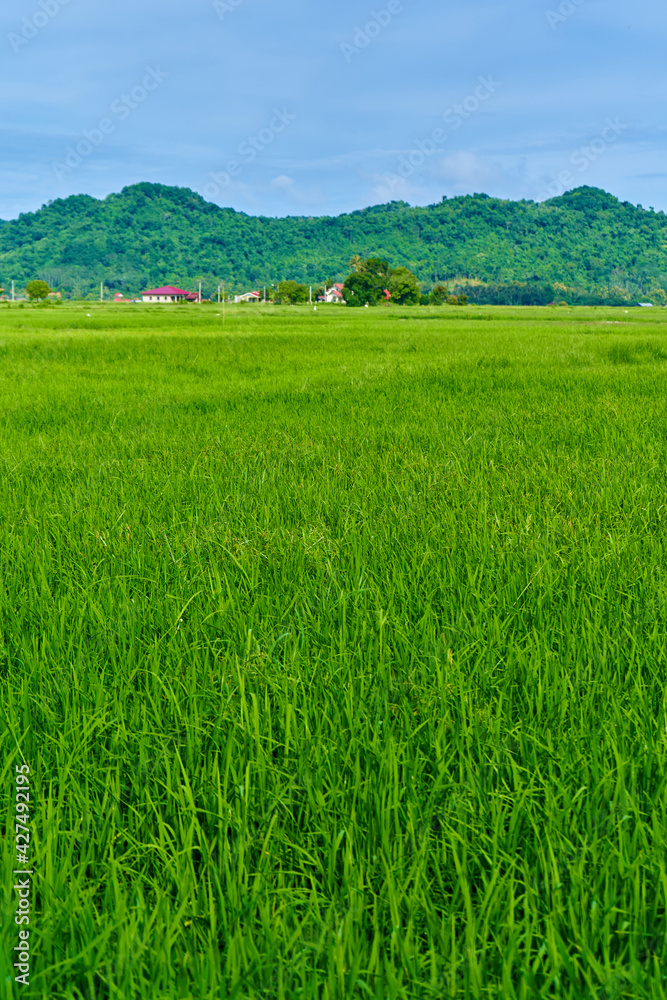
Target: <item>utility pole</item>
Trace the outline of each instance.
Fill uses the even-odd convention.
[[[104,301],[104,291],[103,282],[101,282],[100,289],[100,301]]]
[[[202,284],[200,280],[199,283],[199,288],[198,303],[201,304],[202,300]]]
[[[312,306],[312,286],[310,286],[309,293],[309,302]]]
[[[12,279],[12,302],[16,301],[15,300],[14,279],[13,281]]]
[[[225,322],[225,286],[223,282],[222,289],[222,310],[223,326]]]
[[[220,284],[218,284],[217,292],[217,296],[218,306],[220,303]]]

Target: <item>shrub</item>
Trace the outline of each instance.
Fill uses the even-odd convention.
[[[276,301],[282,304],[294,304],[307,302],[309,293],[308,287],[304,284],[300,284],[293,280],[282,281],[278,286],[278,292]]]

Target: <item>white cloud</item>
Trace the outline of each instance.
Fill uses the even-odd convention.
[[[504,198],[525,196],[526,178],[526,163],[524,158],[496,158],[478,154],[468,150],[459,150],[434,162],[431,171],[433,179],[441,182],[451,194],[465,194],[477,191]]]
[[[411,203],[419,203],[428,197],[428,191],[423,187],[414,183],[409,179],[400,177],[394,174],[384,174],[374,173],[371,178],[372,182],[371,197],[375,202],[404,201]]]
[[[283,191],[285,193],[294,194],[294,179],[286,175],[279,175],[271,180],[270,187],[274,189]]]
[[[500,172],[496,165],[472,152],[466,151],[459,151],[443,158],[439,164],[434,164],[434,175],[445,181],[449,185],[462,192],[471,190],[476,185],[489,183],[497,179]]]

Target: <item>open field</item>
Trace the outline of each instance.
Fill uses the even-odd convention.
[[[25,761],[31,770],[32,982],[19,995],[47,1000],[214,1000],[442,1000],[446,998],[667,998],[667,608],[667,310],[456,308],[379,309],[238,307],[222,318],[215,307],[63,307],[0,307],[0,733],[4,802],[0,999],[14,998],[14,768]]]

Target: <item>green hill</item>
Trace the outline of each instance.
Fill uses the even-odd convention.
[[[621,201],[598,188],[582,187],[544,203],[506,201],[480,194],[453,198],[425,207],[411,207],[404,202],[394,202],[334,217],[256,218],[212,204],[190,190],[140,182],[102,200],[83,195],[59,199],[11,221],[0,222],[0,282],[24,287],[27,281],[38,276],[67,295],[91,294],[103,279],[107,288],[130,295],[155,284],[172,283],[191,288],[200,278],[208,295],[223,280],[229,289],[256,287],[289,278],[312,284],[345,277],[352,254],[384,256],[393,266],[407,265],[427,288],[440,281],[481,282],[505,286],[513,282],[542,283],[603,295],[619,292],[636,297],[667,286],[667,215]]]

